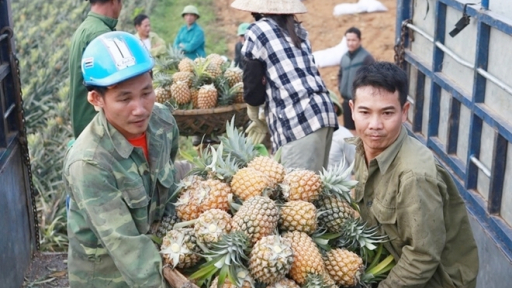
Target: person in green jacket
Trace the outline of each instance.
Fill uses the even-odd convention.
[[[83,52],[88,44],[94,39],[100,35],[115,30],[122,7],[122,0],[89,0],[91,9],[87,16],[75,32],[71,40],[69,59],[70,83],[70,88],[69,97],[72,129],[75,138],[77,138],[83,130],[96,114],[94,107],[87,102],[87,91],[83,83],[83,79],[80,65]]]
[[[183,10],[181,14],[185,21],[187,23],[181,27],[175,39],[174,43],[174,47],[179,50],[183,52],[186,57],[193,60],[199,57],[206,57],[205,46],[205,38],[203,29],[199,26],[196,22],[200,17],[198,10],[195,6],[191,5],[187,5]]]
[[[475,287],[479,264],[477,248],[464,202],[450,174],[439,164],[430,150],[414,138],[409,136],[403,124],[407,119],[410,103],[407,102],[408,82],[406,73],[395,64],[384,62],[377,62],[358,69],[353,84],[353,98],[349,102],[355,126],[359,136],[356,141],[355,175],[358,183],[355,189],[355,200],[359,205],[361,218],[371,226],[379,226],[381,233],[388,236],[390,241],[384,245],[397,262],[385,280],[379,283],[378,288],[426,287],[433,288]]]
[[[166,54],[166,46],[165,41],[161,38],[155,33],[151,31],[151,26],[149,18],[147,15],[141,13],[134,18],[134,24],[136,31],[135,36],[139,38],[150,52],[153,57],[158,57]]]
[[[163,217],[174,213],[173,194],[176,190],[177,172],[180,168],[175,159],[178,149],[179,132],[176,122],[168,108],[156,102],[150,72],[154,65],[154,60],[141,41],[130,33],[116,31],[103,34],[92,41],[83,52],[82,68],[85,84],[90,92],[87,98],[91,106],[97,107],[99,111],[68,150],[65,157],[63,174],[64,186],[70,197],[67,226],[69,242],[68,263],[69,287],[123,287],[166,287],[162,272],[163,264],[157,246],[153,243],[151,235],[155,233]]]

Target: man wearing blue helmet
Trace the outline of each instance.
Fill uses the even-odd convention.
[[[176,191],[174,162],[178,147],[178,129],[174,118],[166,107],[155,102],[155,97],[150,72],[155,62],[142,42],[134,36],[125,32],[109,32],[93,40],[84,51],[81,64],[85,84],[88,90],[88,100],[99,112],[86,127],[66,154],[64,166],[64,183],[70,199],[68,217],[69,252],[68,257],[68,273],[71,287],[166,287],[163,276],[161,256],[150,235],[154,233],[163,217],[174,213],[174,206],[170,197]]]

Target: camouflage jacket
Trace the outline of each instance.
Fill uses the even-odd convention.
[[[103,112],[98,113],[72,146],[67,153],[64,166],[64,182],[70,201],[68,216],[68,229],[69,243],[68,266],[70,287],[166,287],[162,274],[162,261],[157,248],[148,235],[165,213],[174,208],[171,197],[176,188],[174,161],[178,147],[178,130],[176,122],[167,108],[159,104],[155,104],[146,134],[148,140],[149,164],[141,148],[135,148],[112,126],[108,123]]]

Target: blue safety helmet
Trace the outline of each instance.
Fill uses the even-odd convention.
[[[94,39],[86,48],[82,56],[81,67],[85,85],[87,86],[108,87],[121,82],[150,71],[154,65],[154,60],[145,46],[137,37],[127,32],[113,31],[101,35]]]

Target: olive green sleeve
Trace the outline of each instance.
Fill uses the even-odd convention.
[[[112,259],[123,278],[130,287],[164,287],[161,258],[157,249],[149,237],[139,231],[147,228],[137,226],[133,219],[147,218],[147,207],[149,200],[143,184],[124,185],[129,188],[120,191],[117,187],[118,180],[114,179],[114,173],[108,169],[100,167],[94,162],[79,161],[70,165],[68,179],[73,197],[86,220],[83,228],[77,227],[77,232],[84,231],[90,228],[94,234],[87,242],[95,243],[99,241]],[[107,271],[97,271],[98,278],[108,279],[113,276]],[[87,247],[83,249],[87,252]]]
[[[379,284],[379,288],[423,287],[432,277],[440,263],[440,258],[445,244],[446,234],[443,210],[442,184],[436,179],[422,175],[418,175],[411,172],[401,176],[399,190],[396,201],[396,224],[400,235],[389,235],[392,241],[402,241],[407,244],[403,246],[401,256],[396,265],[390,272],[387,278]]]
[[[151,54],[153,57],[157,57],[166,54],[167,50],[165,41],[161,38],[155,33],[154,35],[152,32],[151,43]]]

